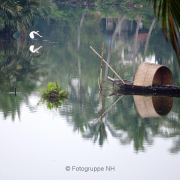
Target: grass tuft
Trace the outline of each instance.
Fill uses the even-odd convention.
[[[38,88],[39,92],[40,90],[41,96],[42,97],[40,102],[43,104],[46,104],[49,109],[56,108],[58,108],[60,105],[64,103],[68,96],[68,95],[65,90],[60,87],[59,86],[57,83],[53,82],[49,82],[46,89],[43,88],[43,89]],[[40,104],[39,102],[38,104]]]

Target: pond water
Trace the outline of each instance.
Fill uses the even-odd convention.
[[[149,101],[153,102],[153,97],[122,96],[112,95],[112,83],[107,81],[107,76],[114,77],[113,72],[103,64],[103,80],[105,81],[101,95],[102,101],[102,112],[106,112],[103,117],[103,123],[99,122],[100,112],[100,103],[98,80],[100,72],[100,58],[90,49],[91,45],[100,55],[103,41],[104,43],[104,57],[120,76],[124,79],[132,80],[140,64],[144,61],[166,65],[170,68],[173,74],[175,85],[180,86],[180,70],[177,59],[170,44],[166,43],[160,26],[152,18],[148,19],[142,16],[135,20],[123,14],[110,17],[102,17],[99,12],[91,13],[84,11],[74,23],[63,21],[47,23],[39,20],[27,32],[38,31],[42,38],[37,36],[32,40],[27,36],[20,37],[19,33],[14,34],[15,40],[9,41],[0,41],[0,76],[1,80],[0,87],[0,140],[1,144],[0,153],[0,180],[32,180],[37,179],[41,180],[76,179],[121,179],[126,180],[143,179],[150,180],[155,179],[174,180],[179,179],[180,173],[178,166],[180,161],[180,111],[179,106],[180,98],[158,99],[168,106],[168,110],[163,106],[157,111],[151,103],[142,108],[139,104],[141,98],[143,102]],[[48,109],[47,105],[42,103],[38,87],[45,88],[49,82],[56,82],[68,92],[68,98],[65,103],[56,109]],[[35,49],[41,47],[38,51],[40,53],[29,51],[33,44]],[[165,111],[165,115],[161,116],[161,111]],[[15,87],[17,92],[15,97]]]

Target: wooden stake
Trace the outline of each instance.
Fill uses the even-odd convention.
[[[114,68],[116,71],[116,62],[115,60]],[[113,82],[113,88],[114,90],[114,85],[115,85]],[[114,77],[114,72],[113,74],[113,79]]]
[[[16,95],[16,87],[15,89],[15,97]]]
[[[107,66],[113,71],[116,75],[123,83],[124,85],[125,83],[120,77],[112,68],[104,59],[102,59]],[[90,46],[91,49],[101,58],[102,58],[94,49]]]
[[[100,88],[102,91],[102,71],[103,61],[103,57],[104,47],[104,43],[103,41],[102,47],[101,60],[100,74]]]

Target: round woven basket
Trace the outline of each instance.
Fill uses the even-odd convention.
[[[134,97],[134,101],[138,112],[142,118],[153,117],[159,117],[165,115],[167,115],[171,110],[173,103],[173,98],[171,97],[166,97],[154,96],[150,97],[142,96],[132,96]]]
[[[173,76],[171,71],[168,67],[161,65],[144,62],[139,66],[139,67],[135,76],[134,83],[134,85],[141,86],[145,86],[162,85],[173,85]]]

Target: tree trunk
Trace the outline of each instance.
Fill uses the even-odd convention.
[[[149,42],[149,41],[153,27],[156,20],[155,17],[153,20],[150,28],[148,34],[146,41],[144,53],[143,61],[145,61],[145,59],[146,55]]]
[[[136,29],[136,33],[134,38],[133,53],[133,80],[135,76],[135,59],[137,51],[137,45],[138,35],[141,19],[142,21],[142,17],[140,16],[139,15],[138,23]]]
[[[109,64],[110,60],[112,47],[114,40],[119,28],[121,25],[121,24],[125,17],[125,14],[123,14],[121,18],[119,20],[114,31],[112,35],[111,40],[108,51],[107,63]],[[108,72],[108,67],[106,64],[105,73],[104,80],[106,81],[107,80]]]

